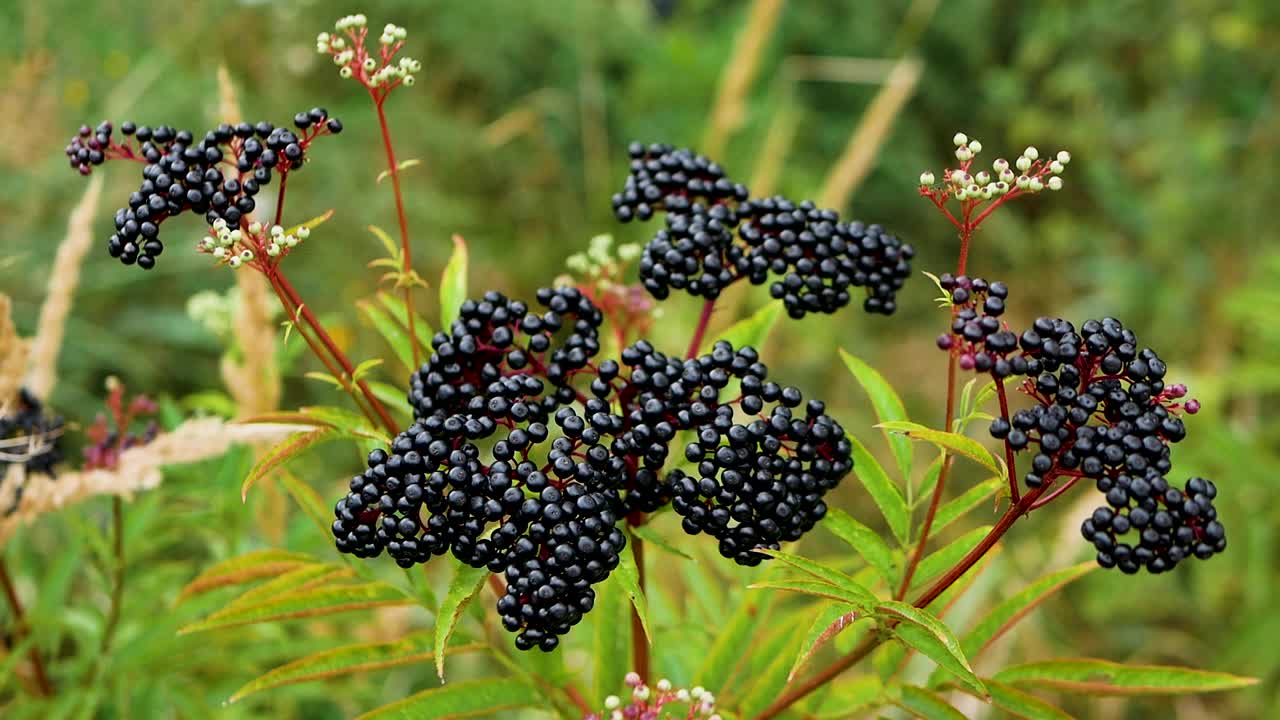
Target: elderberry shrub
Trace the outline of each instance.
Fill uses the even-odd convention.
[[[615,215],[622,222],[651,219],[656,211],[664,211],[666,227],[658,231],[644,250],[638,267],[642,284],[655,298],[666,299],[673,288],[712,301],[729,285],[744,278],[756,285],[768,283],[772,296],[783,301],[790,317],[799,319],[810,313],[834,313],[851,303],[850,288],[865,287],[864,311],[889,315],[896,310],[896,294],[910,275],[914,249],[877,225],[841,221],[836,211],[819,209],[811,202],[794,203],[782,197],[751,199],[746,187],[731,180],[719,165],[687,149],[634,143],[630,146],[631,166],[623,190],[611,199]]]
[[[145,163],[140,186],[114,215],[115,231],[107,243],[108,253],[125,264],[151,269],[164,248],[158,234],[162,222],[187,211],[203,216],[211,227],[220,220],[235,229],[257,207],[256,194],[273,180],[273,172],[282,175],[302,168],[310,143],[318,136],[342,132],[342,123],[319,107],[295,115],[295,131],[266,122],[217,125],[197,141],[195,133],[166,125],[148,126],[125,121],[120,127],[121,141],[115,141],[115,126],[105,121],[93,129],[83,125],[65,149],[71,166],[84,175],[107,160],[124,159]]]
[[[4,478],[9,465],[19,463],[25,465],[27,473],[39,473],[51,476],[55,475],[55,466],[63,460],[61,439],[64,423],[61,417],[46,413],[42,401],[24,387],[19,393],[10,414],[0,417],[0,481]],[[15,513],[22,498],[23,486],[14,488],[10,504],[2,511],[5,516]]]

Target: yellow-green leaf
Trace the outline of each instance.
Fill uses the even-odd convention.
[[[397,171],[414,167],[421,164],[422,160],[414,158],[402,161],[397,164]],[[376,178],[375,184],[379,184],[391,175],[391,171],[389,170],[383,170]]]
[[[361,380],[374,368],[384,363],[383,358],[370,358],[358,364],[352,374],[352,381],[357,382]]]
[[[379,226],[369,225],[368,230],[375,236],[385,249],[388,255],[394,262],[393,267],[398,269],[400,265],[400,261],[401,247],[383,230]]]
[[[899,700],[895,703],[900,707],[915,716],[924,720],[966,720],[966,716],[953,707],[937,694],[927,689],[914,686],[902,686]]]
[[[843,591],[848,601],[863,609],[868,609],[876,604],[876,597],[852,577],[836,569],[794,554],[762,548],[756,551],[777,559]]]
[[[350,645],[314,653],[273,669],[244,685],[229,698],[228,702],[235,702],[257,692],[284,686],[329,679],[395,667],[429,662],[435,657],[432,650],[433,632],[416,632],[396,641]],[[486,647],[480,644],[467,644],[450,648],[453,653],[482,651]]]
[[[668,541],[649,525],[630,526],[629,530],[632,535],[648,544],[689,561],[697,562],[693,556]]]
[[[942,505],[936,514],[932,531],[935,535],[943,530],[956,520],[988,501],[988,499],[1006,485],[1006,479],[998,477],[992,477],[970,488],[959,496]]]
[[[328,221],[334,215],[335,210],[331,208],[321,215],[312,218],[302,223],[293,226],[285,230],[284,235],[296,235],[298,231],[305,227],[309,230],[313,230],[320,225]]]
[[[1057,690],[1094,696],[1170,695],[1234,690],[1258,684],[1258,679],[1224,673],[1172,666],[1128,665],[1098,659],[1064,659],[1011,666],[995,674],[995,680],[1018,686],[1030,686],[1038,689]]]
[[[647,600],[639,581],[640,573],[634,554],[634,542],[629,542],[619,554],[620,561],[614,572],[618,575],[620,582],[630,598],[633,607],[640,620],[645,636],[644,641],[651,643],[652,637],[649,626],[647,610]],[[634,642],[640,642],[640,638],[635,638]]]
[[[760,351],[776,323],[782,314],[783,306],[781,302],[774,301],[767,304],[747,318],[740,320],[725,330],[717,340],[728,341],[736,350],[748,346]]]
[[[467,297],[468,277],[468,250],[464,239],[458,235],[453,235],[454,250],[442,274],[440,289],[441,328],[448,332],[453,322],[458,316],[460,306]]]
[[[315,563],[301,566],[267,581],[246,591],[229,602],[215,613],[211,617],[263,603],[288,592],[297,592],[347,578],[354,574],[353,569],[322,563]]]
[[[896,586],[900,570],[894,560],[893,552],[880,536],[839,508],[830,508],[821,525],[829,530],[859,553],[868,564],[878,572],[882,580],[891,587]]]
[[[272,471],[311,447],[338,437],[338,433],[330,428],[323,428],[312,431],[296,434],[268,450],[249,472],[242,485],[242,501],[247,500],[248,492],[257,481]]]
[[[388,344],[404,367],[412,371],[417,369],[413,361],[413,349],[406,330],[377,305],[366,300],[357,302],[357,306],[364,315]]]
[[[797,674],[819,649],[836,636],[861,619],[866,619],[856,607],[846,603],[836,602],[827,604],[814,619],[800,647],[800,651],[796,658],[788,675],[788,682],[793,681]]]
[[[225,586],[241,584],[266,577],[272,577],[311,563],[316,559],[307,554],[274,549],[264,549],[249,552],[220,562],[207,569],[181,589],[178,596],[178,603],[191,596]]]
[[[331,526],[334,517],[331,505],[327,504],[314,489],[288,470],[280,472],[280,483],[308,517],[312,520],[326,539],[330,540]]]
[[[374,607],[412,604],[413,600],[396,587],[380,582],[373,582],[368,584],[325,586],[311,588],[278,596],[268,601],[254,605],[217,613],[204,620],[179,629],[180,634],[251,624],[333,614]]]
[[[462,614],[468,605],[481,591],[490,572],[485,569],[477,569],[454,560],[455,574],[448,591],[437,613],[434,642],[435,661],[438,678],[443,682],[445,678],[444,665],[446,646]]]
[[[901,492],[896,484],[890,479],[882,466],[856,437],[849,435],[848,439],[851,444],[851,453],[854,463],[854,473],[871,496],[885,518],[895,538],[904,545],[909,544],[910,512]]]
[[[526,707],[539,707],[542,702],[540,695],[533,687],[511,678],[468,681],[448,684],[421,692],[358,716],[357,720],[453,720],[480,716],[503,717],[510,711]]]
[[[867,598],[854,593],[829,583],[806,580],[766,580],[750,584],[748,587],[752,589],[770,589],[798,593],[855,605],[861,607],[867,607]]]
[[[956,433],[935,430],[916,423],[895,421],[883,423],[877,426],[888,431],[901,433],[913,439],[929,442],[947,451],[967,458],[977,463],[1003,479],[1007,477],[1007,469],[1003,467],[1004,463],[980,444],[967,436]]]
[[[908,646],[918,651],[954,675],[964,684],[986,697],[986,689],[974,673],[958,641],[948,627],[934,615],[901,601],[884,601],[877,608],[878,613],[900,621],[894,628],[893,633]]]
[[[967,655],[976,657],[1005,632],[1054,593],[1098,567],[1095,562],[1090,561],[1065,568],[1044,576],[997,604],[962,639],[962,648]]]
[[[918,567],[912,583],[912,588],[920,588],[936,578],[957,564],[959,560],[980,543],[990,530],[991,526],[981,526],[970,531],[923,558]],[[970,568],[970,573],[975,568]]]
[[[1074,720],[1072,716],[1057,707],[1012,686],[990,678],[982,678],[991,696],[991,703],[1013,717],[1025,720]],[[966,692],[971,692],[967,688],[959,687]]]
[[[868,395],[879,422],[902,421],[908,420],[904,404],[893,388],[881,374],[862,360],[840,348],[839,353],[847,368],[863,388]],[[886,438],[895,456],[902,478],[907,481],[911,476],[912,450],[910,442],[900,436],[885,432]]]
[[[868,673],[846,679],[842,678],[840,682],[828,684],[829,692],[821,701],[813,716],[815,720],[849,720],[849,718],[860,717],[866,712],[884,703],[882,682],[878,676],[872,673]]]

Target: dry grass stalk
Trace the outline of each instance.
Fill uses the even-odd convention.
[[[237,94],[229,70],[226,65],[222,63],[217,70],[217,76],[219,91],[219,98],[218,115],[221,121],[234,124],[240,122],[242,117]]]
[[[70,504],[98,495],[116,495],[128,497],[137,492],[153,488],[162,481],[164,466],[187,464],[220,456],[237,444],[276,443],[297,432],[309,430],[306,426],[283,424],[234,424],[215,417],[187,420],[171,432],[161,434],[150,444],[123,451],[116,469],[81,472],[63,472],[53,479],[41,474],[26,476],[23,465],[11,465],[0,487],[0,507],[11,507],[17,487],[24,487],[17,513],[0,519],[0,546],[19,527],[32,521],[43,513],[56,511]]]
[[[12,308],[10,298],[6,295],[0,294],[0,409],[7,408],[13,402],[22,386],[26,370],[30,343],[19,335],[12,321],[11,312]]]
[[[764,50],[778,23],[783,5],[782,0],[754,0],[746,24],[736,40],[734,50],[724,69],[717,98],[712,110],[710,123],[703,140],[701,151],[712,157],[720,157],[730,135],[743,124],[746,113],[746,97],[758,71]]]
[[[81,199],[69,216],[67,233],[56,254],[37,326],[38,330],[31,347],[27,386],[38,398],[48,398],[56,382],[58,358],[64,337],[66,321],[71,309],[80,278],[83,261],[91,246],[93,237],[93,223],[96,217],[103,182],[101,174],[96,174],[90,181]]]
[[[883,85],[862,116],[845,149],[827,176],[818,201],[818,206],[839,209],[844,208],[855,190],[869,172],[899,113],[914,93],[922,72],[923,64],[915,58],[907,57],[898,61]]]

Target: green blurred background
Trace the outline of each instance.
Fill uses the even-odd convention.
[[[1104,314],[1119,316],[1164,357],[1206,407],[1174,455],[1178,475],[1205,474],[1218,481],[1231,545],[1225,556],[1157,577],[1094,573],[1023,625],[1007,655],[1031,659],[1065,655],[1186,664],[1263,677],[1260,687],[1235,695],[1173,701],[1102,701],[1074,707],[1085,718],[1261,718],[1280,708],[1280,615],[1272,611],[1280,578],[1276,465],[1280,387],[1280,233],[1273,214],[1280,195],[1280,4],[1270,1],[1072,2],[792,0],[744,53],[736,43],[750,16],[770,3],[705,0],[497,0],[343,3],[7,1],[0,4],[0,171],[0,289],[14,297],[18,327],[31,335],[54,251],[84,183],[66,168],[61,148],[79,124],[109,118],[207,128],[217,109],[216,67],[230,68],[246,118],[279,121],[318,103],[343,120],[348,132],[315,150],[311,168],[290,185],[290,213],[297,221],[334,207],[338,212],[289,263],[294,281],[358,359],[386,352],[352,307],[375,283],[364,263],[380,252],[366,225],[394,226],[392,194],[373,180],[382,167],[376,123],[363,93],[312,51],[314,34],[348,11],[409,28],[408,53],[424,64],[415,87],[397,92],[387,107],[399,155],[422,161],[404,174],[417,267],[434,285],[456,232],[471,244],[471,286],[525,295],[564,271],[563,259],[599,232],[642,243],[653,226],[618,226],[609,213],[609,197],[625,173],[625,143],[631,139],[724,147],[718,159],[739,180],[799,199],[831,193],[830,172],[861,126],[866,175],[840,192],[842,213],[886,226],[918,248],[917,269],[944,272],[953,266],[957,245],[948,225],[915,192],[921,170],[942,170],[957,129],[983,141],[986,159],[1017,155],[1027,144],[1073,153],[1064,191],[1015,203],[983,227],[971,260],[971,272],[1009,281],[1014,323],[1048,312],[1079,321]],[[185,315],[186,298],[201,290],[226,288],[231,278],[182,246],[202,229],[190,219],[166,226],[170,250],[151,274],[122,267],[95,248],[77,295],[52,405],[71,419],[89,420],[99,405],[103,378],[120,375],[132,388],[178,399],[218,386],[219,341]],[[870,435],[868,404],[835,358],[838,345],[877,365],[901,390],[915,419],[939,422],[944,361],[931,342],[941,327],[930,281],[917,275],[889,320],[852,311],[779,326],[765,353],[775,374],[827,399],[851,428]],[[131,563],[148,563],[157,594],[129,601],[132,618],[167,611],[164,596],[214,558],[265,543],[237,501],[231,460],[189,471],[143,501]],[[232,662],[205,662],[164,673],[158,657],[189,652],[191,642],[167,638],[155,657],[124,668],[158,705],[188,697],[205,709],[172,717],[230,716],[217,703],[257,668],[282,659],[263,647]],[[1088,558],[1075,529],[1093,499],[1081,490],[1014,531],[986,597],[999,597],[1042,569]],[[271,716],[337,717],[404,692],[407,686],[369,681],[289,692]],[[89,503],[74,520],[44,520],[7,548],[32,592],[42,557],[67,551],[67,525],[100,523],[105,504]],[[69,566],[39,622],[59,624],[62,602],[95,604],[102,589]],[[661,348],[682,349],[698,305],[680,297],[668,303],[654,338]],[[920,60],[922,72],[897,109],[881,94],[886,70],[904,56]],[[290,369],[285,406],[334,401],[331,389],[301,378],[309,357]],[[99,233],[137,180],[134,172],[109,166]],[[835,502],[871,522],[875,512],[856,482],[848,482]],[[752,290],[716,320],[724,324],[768,299]],[[203,649],[214,659],[244,648],[229,632]],[[335,491],[327,472],[313,478],[326,496]],[[741,79],[741,97],[722,91]],[[318,547],[314,534],[294,539]]]

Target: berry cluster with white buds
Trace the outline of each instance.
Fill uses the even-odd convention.
[[[978,202],[1003,199],[1039,192],[1045,189],[1060,190],[1063,186],[1061,175],[1071,160],[1070,152],[1060,151],[1051,159],[1042,159],[1037,148],[1030,145],[1012,164],[1004,158],[995,159],[990,170],[974,170],[974,161],[984,148],[978,139],[971,139],[964,133],[956,133],[952,140],[956,148],[954,155],[961,162],[958,168],[944,170],[940,183],[933,172],[923,172],[919,178],[921,194],[931,198],[939,207],[952,197],[962,202]]]
[[[714,695],[700,686],[691,689],[677,688],[667,679],[661,679],[652,688],[646,685],[637,673],[631,672],[626,675],[625,684],[631,688],[630,699],[625,699],[614,694],[605,699],[603,712],[587,714],[583,720],[675,720],[679,718],[683,720],[721,720],[721,715],[716,712]],[[678,708],[666,707],[677,704]]]
[[[367,18],[362,14],[344,16],[336,22],[334,33],[322,32],[317,36],[316,49],[318,54],[330,55],[342,78],[354,78],[371,92],[379,93],[382,98],[392,89],[400,85],[411,86],[415,83],[415,74],[421,70],[421,62],[409,57],[396,57],[407,36],[406,28],[390,23],[385,25],[379,38],[380,48],[374,53],[366,46],[365,41],[368,34]]]
[[[233,269],[237,269],[254,261],[257,256],[255,249],[274,259],[281,258],[310,236],[310,229],[304,225],[292,233],[286,233],[282,226],[274,225],[264,230],[264,226],[256,221],[249,224],[246,230],[231,227],[220,217],[214,223],[208,235],[202,237],[197,247],[198,251],[212,255],[221,263]]]

